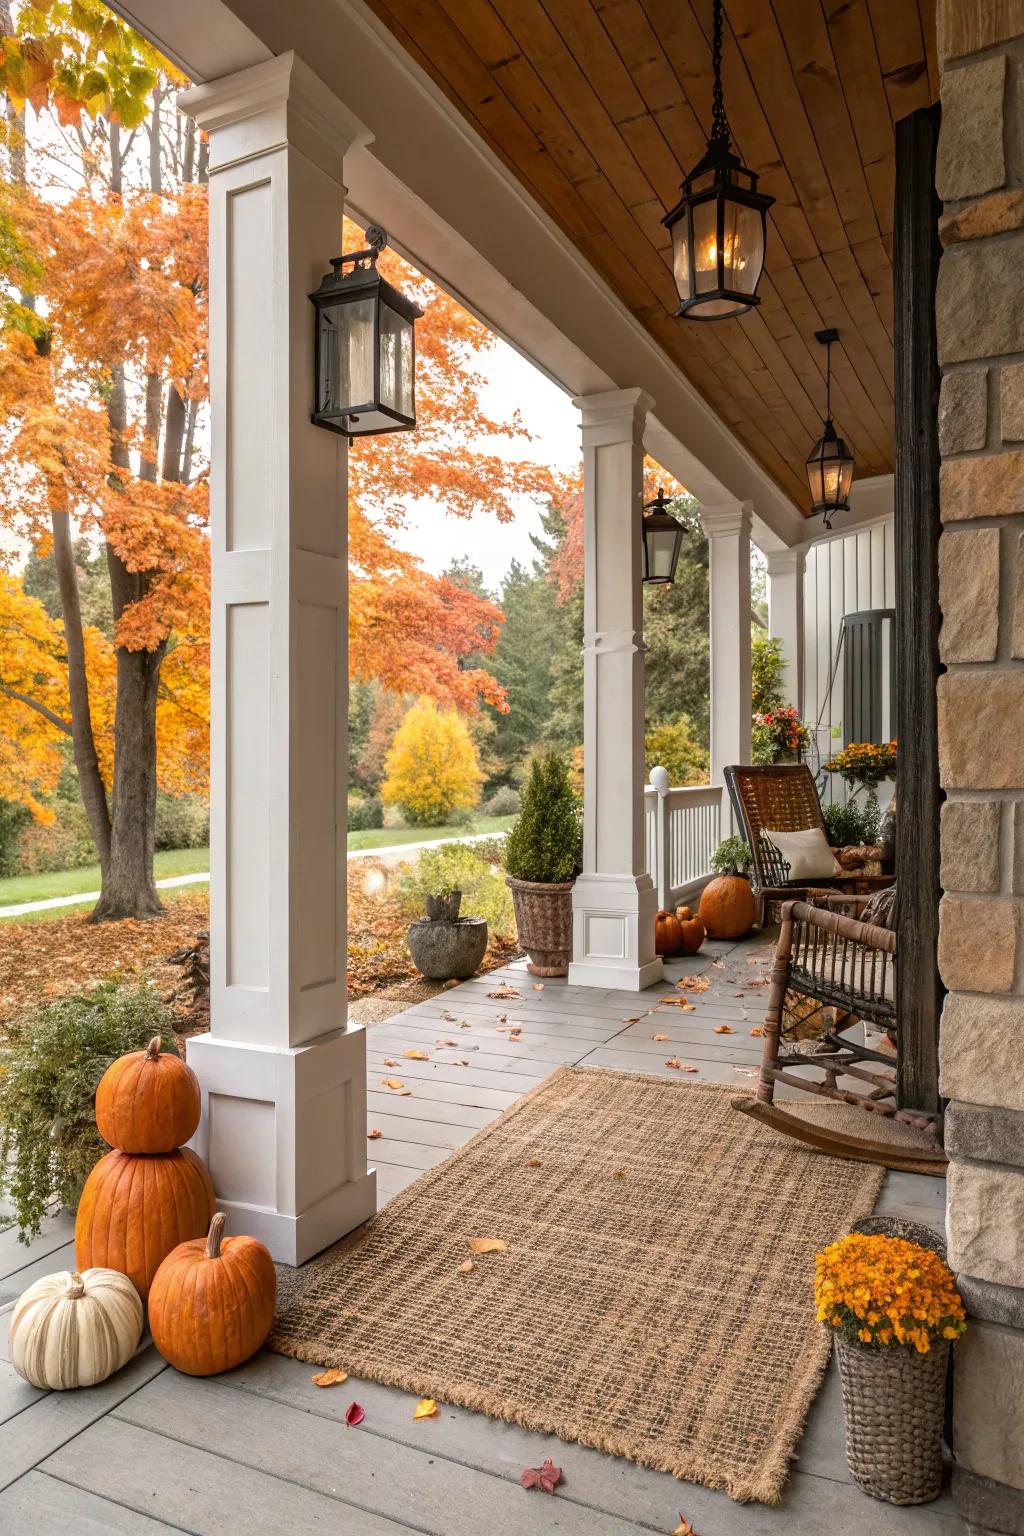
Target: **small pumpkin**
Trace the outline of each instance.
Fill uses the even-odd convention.
[[[126,1054],[113,1063],[103,1075],[96,1092],[95,1109],[97,1129],[110,1146],[132,1154],[168,1153],[189,1141],[199,1125],[201,1100],[200,1087],[196,1074],[174,1053],[161,1051],[161,1036],[154,1036],[146,1050]]]
[[[130,1278],[145,1301],[161,1261],[180,1243],[206,1233],[215,1208],[214,1188],[203,1161],[187,1147],[162,1155],[134,1155],[115,1149],[99,1160],[86,1181],[77,1213],[75,1233],[76,1261],[80,1270],[94,1266],[116,1269]]]
[[[678,952],[681,942],[681,930],[679,919],[670,911],[663,909],[657,912],[655,920],[655,950],[657,955],[670,956]]]
[[[207,1238],[181,1243],[160,1265],[149,1296],[149,1322],[155,1344],[166,1360],[178,1370],[194,1376],[208,1376],[232,1369],[251,1357],[264,1343],[272,1325],[276,1301],[276,1273],[270,1253],[260,1241],[250,1236],[223,1237],[226,1216],[219,1212],[212,1217]]]
[[[681,947],[683,953],[689,955],[697,953],[703,944],[706,934],[704,925],[699,916],[695,916],[686,909],[680,909],[685,910],[690,914],[686,918],[680,920],[681,934]]]
[[[692,910],[689,906],[681,905],[676,907],[676,915],[681,923],[692,918],[694,915]]]
[[[714,939],[729,939],[742,937],[752,928],[754,917],[754,901],[749,881],[743,876],[736,874],[725,874],[712,879],[703,890],[700,901],[700,918],[704,925],[707,935]]]
[[[65,1271],[44,1276],[28,1287],[15,1304],[9,1327],[10,1360],[18,1374],[37,1388],[60,1391],[99,1384],[125,1365],[136,1350],[142,1334],[144,1317],[142,1302],[134,1285],[125,1275],[108,1268],[90,1268],[81,1273]]]

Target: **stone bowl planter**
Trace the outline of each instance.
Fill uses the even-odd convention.
[[[507,877],[506,882],[512,893],[519,943],[529,957],[527,969],[535,975],[553,977],[567,975],[572,952],[572,883],[545,883],[525,881]]]
[[[488,941],[488,927],[485,919],[478,917],[464,917],[452,920],[434,920],[424,917],[412,922],[407,931],[407,943],[413,962],[423,976],[432,980],[466,979],[475,973],[484,957]]]

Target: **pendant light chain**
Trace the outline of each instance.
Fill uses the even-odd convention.
[[[722,80],[723,18],[722,0],[713,0],[713,43],[712,47],[713,83],[711,141],[727,148],[731,138],[729,126],[725,110]]]
[[[831,351],[832,341],[827,342],[826,359],[826,420],[832,421],[831,400]]]

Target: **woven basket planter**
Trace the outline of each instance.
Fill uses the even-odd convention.
[[[922,1504],[936,1499],[942,1490],[942,1447],[946,1381],[951,1344],[939,1342],[923,1355],[896,1345],[890,1348],[864,1347],[836,1337],[835,1341],[841,1379],[848,1467],[855,1482],[873,1498],[899,1505]]]
[[[529,957],[528,970],[536,975],[553,977],[567,975],[572,949],[572,883],[542,883],[525,881],[507,877],[506,882],[512,893],[519,944]]]

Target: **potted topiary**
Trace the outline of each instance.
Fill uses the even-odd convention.
[[[708,936],[714,939],[732,939],[741,937],[749,931],[754,922],[754,899],[747,874],[750,864],[750,852],[744,840],[736,835],[721,842],[709,862],[716,875],[702,891],[699,907],[700,918]]]
[[[508,886],[512,893],[519,943],[529,956],[528,969],[536,975],[559,976],[567,974],[572,948],[572,886],[580,864],[581,830],[579,809],[565,760],[554,751],[535,757],[521,799],[521,811],[506,840],[504,858]]]
[[[437,893],[426,897],[426,915],[413,921],[407,931],[407,943],[413,962],[424,977],[436,980],[466,979],[477,971],[486,951],[488,939],[488,925],[483,917],[459,917],[462,891],[447,887]]]

